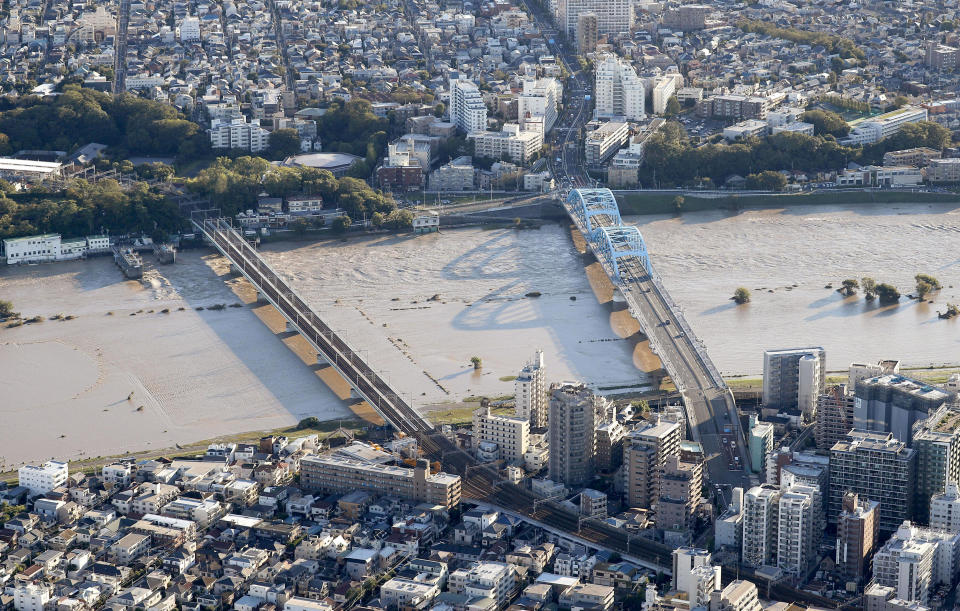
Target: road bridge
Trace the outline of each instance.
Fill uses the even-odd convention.
[[[647,247],[638,228],[623,223],[615,197],[609,189],[571,189],[563,199],[565,209],[615,286],[623,295],[630,311],[649,339],[652,350],[656,353],[683,398],[688,423],[692,437],[703,446],[711,481],[716,484],[750,487],[749,458],[732,394],[676,304],[671,298],[653,268]],[[736,450],[740,465],[732,458],[733,454],[723,443],[723,434],[733,435],[738,446]]]

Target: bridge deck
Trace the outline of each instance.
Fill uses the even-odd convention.
[[[367,403],[390,424],[399,431],[409,434],[432,430],[433,426],[415,410],[351,348],[307,306],[291,287],[270,268],[255,249],[224,220],[217,218],[194,223],[207,238],[254,286],[260,294],[270,301],[330,365],[334,367]]]

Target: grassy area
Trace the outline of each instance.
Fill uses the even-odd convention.
[[[733,195],[715,198],[697,197],[693,195],[685,195],[682,212],[734,208],[749,206],[784,207],[803,205],[831,205],[885,203],[960,203],[960,196],[950,193],[920,193],[889,191],[872,192],[854,191],[790,194]],[[670,213],[674,212],[673,200],[676,196],[672,194],[659,194],[629,193],[617,195],[621,213],[626,215]]]
[[[508,376],[501,376],[498,381],[507,382],[516,380],[517,376],[515,375],[512,375]]]
[[[474,401],[469,401],[467,405],[461,404],[451,404],[450,409],[441,409],[429,412],[427,415],[428,419],[436,425],[442,425],[446,424],[455,425],[464,425],[472,423],[473,412],[479,407],[479,400]],[[515,415],[515,409],[512,407],[500,407],[491,407],[491,413],[495,415],[510,416]]]

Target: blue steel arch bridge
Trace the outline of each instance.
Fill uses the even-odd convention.
[[[614,194],[607,188],[579,188],[570,190],[562,199],[565,209],[615,287],[624,297],[631,315],[639,322],[651,345],[682,397],[691,434],[703,447],[711,480],[715,483],[750,487],[749,458],[732,394],[709,357],[703,344],[696,336],[655,272],[647,245],[639,229],[624,222]],[[728,450],[723,449],[722,434],[728,431],[737,436],[740,465],[730,465]]]

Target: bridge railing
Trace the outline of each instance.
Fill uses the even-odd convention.
[[[432,429],[431,425],[409,405],[338,335],[324,323],[237,232],[221,218],[204,218],[201,223],[196,223],[219,248],[253,280],[258,289],[263,291],[278,307],[286,317],[310,339],[341,373],[394,427],[407,432]]]

